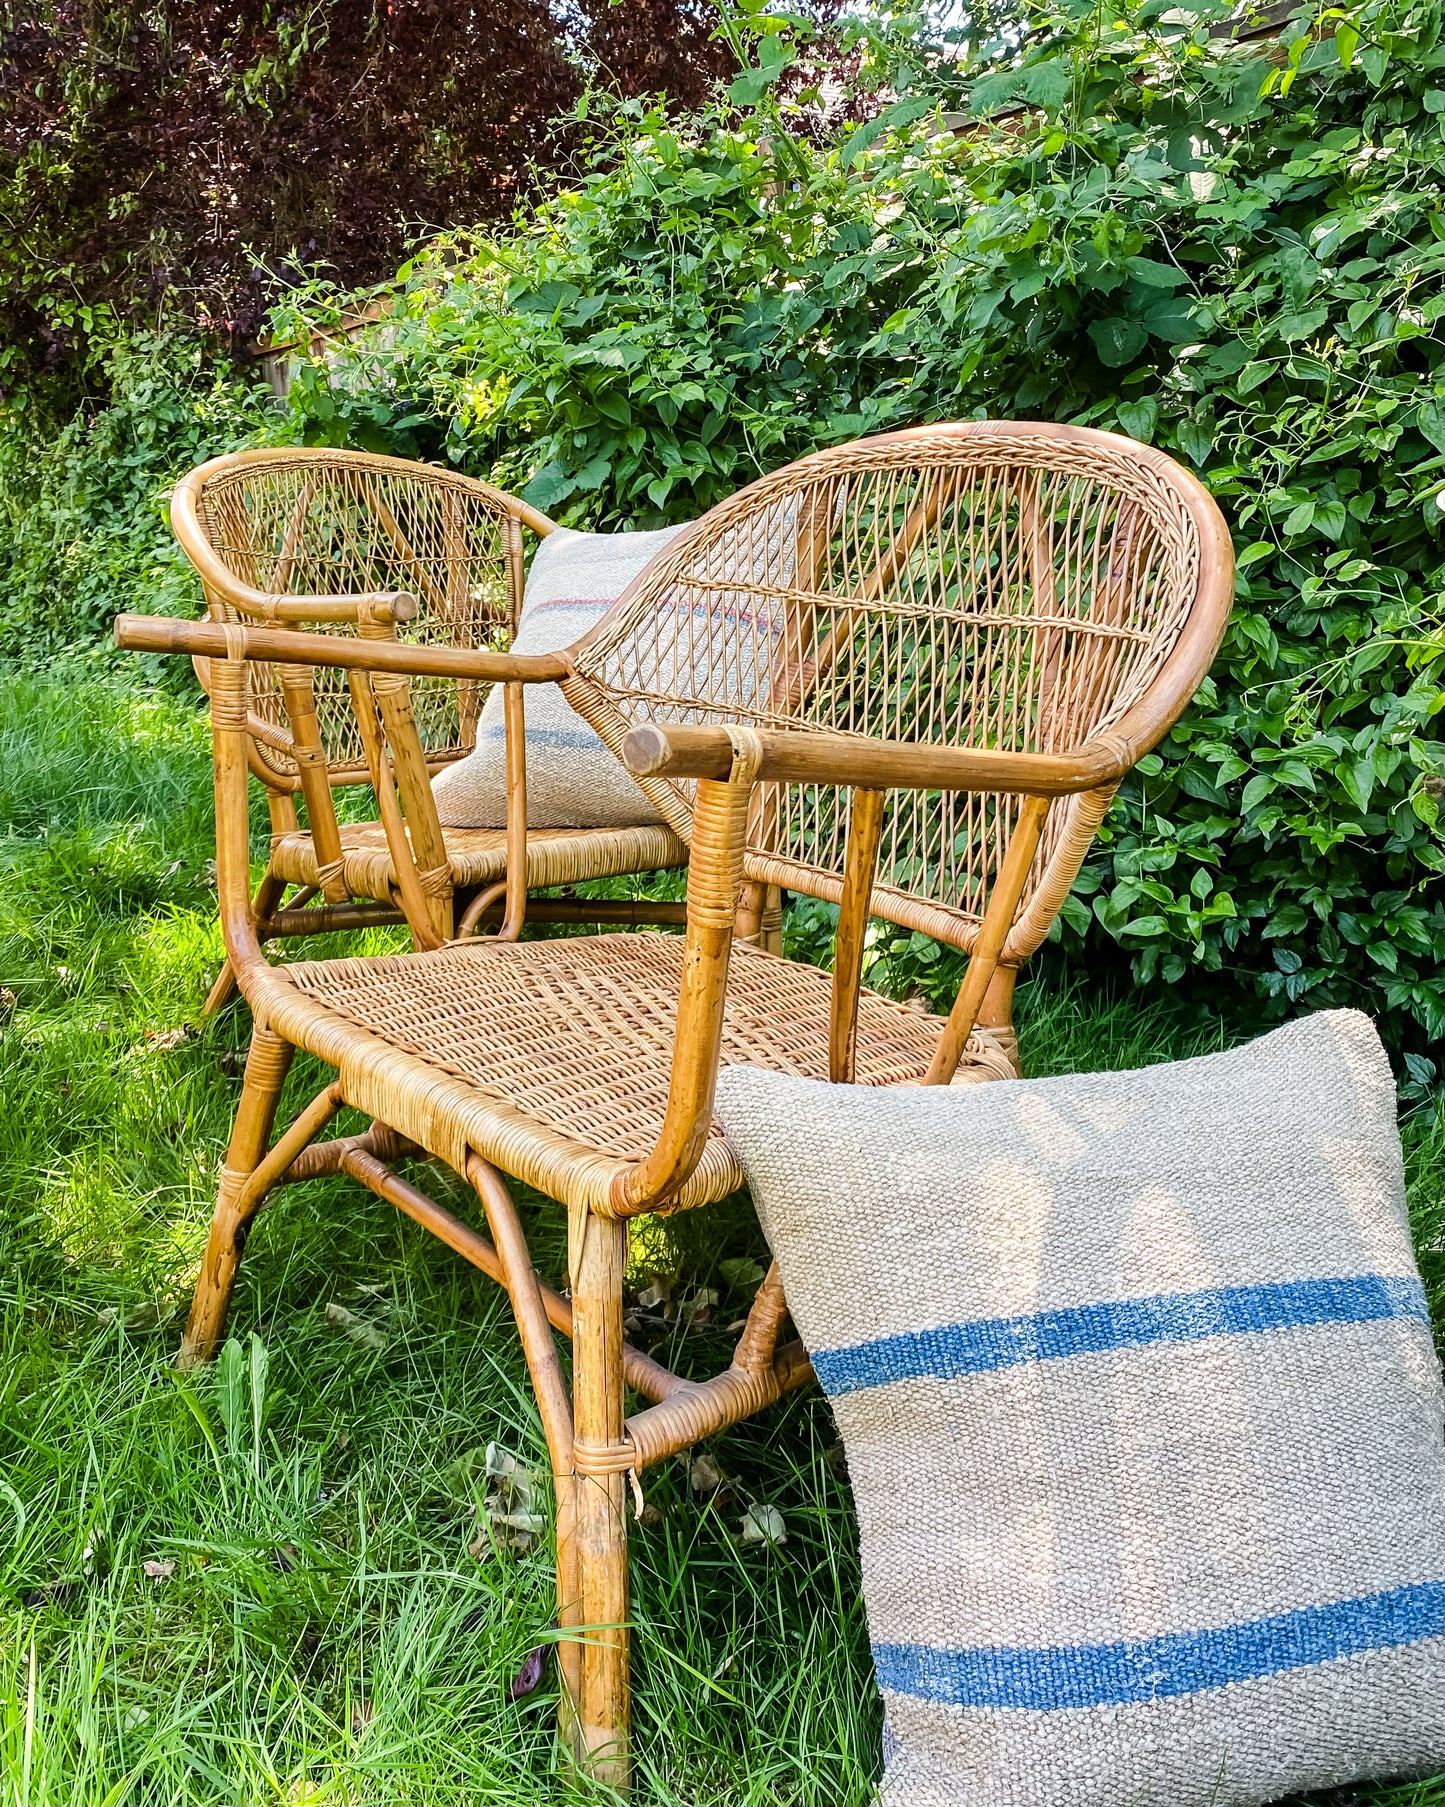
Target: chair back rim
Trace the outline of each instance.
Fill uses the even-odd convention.
[[[316,447],[251,447],[213,457],[190,470],[176,483],[169,500],[172,531],[206,587],[222,592],[239,587],[239,579],[217,552],[201,519],[201,509],[208,485],[232,472],[254,466],[338,465],[386,473],[463,490],[486,499],[542,538],[556,530],[558,524],[539,510],[491,484],[446,467],[348,448]]]
[[[919,425],[819,449],[757,478],[700,515],[648,562],[601,618],[567,650],[574,659],[604,637],[615,614],[621,613],[642,589],[674,564],[682,567],[695,544],[714,531],[717,517],[758,499],[787,479],[826,470],[840,453],[855,454],[863,448],[884,448],[940,438],[985,442],[1019,436],[1081,447],[1096,446],[1126,455],[1147,466],[1180,495],[1200,537],[1200,581],[1186,617],[1186,628],[1199,618],[1202,633],[1217,629],[1200,677],[1204,674],[1224,634],[1233,600],[1234,557],[1232,536],[1217,502],[1204,484],[1170,455],[1153,446],[1107,430],[1052,422],[986,420]],[[1185,631],[1150,689],[1156,687],[1186,638]]]
[[[1203,483],[1167,453],[1121,434],[1056,422],[981,420],[920,425],[820,449],[760,477],[708,511],[651,559],[604,616],[567,651],[576,673],[562,685],[576,708],[590,690],[602,701],[607,691],[587,670],[589,652],[605,641],[617,619],[644,593],[663,593],[669,583],[684,578],[695,552],[791,485],[834,474],[843,460],[866,472],[870,453],[889,453],[940,440],[984,447],[1018,439],[1077,452],[1102,451],[1141,467],[1178,501],[1198,538],[1194,592],[1180,610],[1172,645],[1139,695],[1114,720],[1086,735],[1084,746],[1106,742],[1134,763],[1160,741],[1184,711],[1210,667],[1228,624],[1234,589],[1234,545],[1222,511]],[[1068,804],[1062,837],[1040,871],[1038,885],[1022,901],[1003,957],[1012,963],[1028,955],[1045,937],[1117,788],[1079,794]],[[872,913],[968,948],[977,920],[957,905],[930,899],[879,880],[874,886]],[[744,863],[747,876],[837,901],[843,882],[749,846]],[[677,786],[665,779],[638,778],[639,785],[674,830],[688,840],[691,809]],[[612,745],[618,723],[592,723]],[[815,725],[798,720],[790,725],[803,732]]]

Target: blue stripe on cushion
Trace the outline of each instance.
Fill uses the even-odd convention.
[[[962,1707],[1050,1710],[1131,1704],[1186,1694],[1445,1635],[1445,1582],[1429,1582],[1214,1629],[1106,1644],[1021,1648],[991,1647],[951,1650],[914,1645],[879,1645],[873,1651],[879,1683],[883,1689]]]
[[[981,1320],[894,1335],[847,1348],[814,1353],[813,1365],[823,1389],[832,1396],[920,1377],[946,1379],[1064,1357],[1139,1347],[1162,1342],[1193,1342],[1222,1335],[1273,1331],[1330,1323],[1360,1323],[1386,1319],[1429,1319],[1424,1289],[1414,1277],[1362,1276],[1228,1287],[1107,1302],[1016,1317]]]

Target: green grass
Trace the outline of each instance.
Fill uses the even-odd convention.
[[[0,1802],[41,1804],[501,1803],[604,1798],[563,1773],[554,1754],[552,1683],[514,1705],[507,1686],[551,1620],[553,1586],[547,1550],[472,1558],[480,1452],[492,1441],[540,1464],[540,1430],[499,1292],[387,1206],[342,1181],[284,1192],[251,1238],[231,1322],[243,1364],[265,1348],[264,1387],[211,1371],[184,1381],[169,1368],[239,1083],[244,1013],[199,1027],[199,1006],[221,956],[209,882],[209,779],[205,723],[179,700],[63,677],[4,680],[0,704],[0,973],[12,997],[0,1053]],[[836,1440],[827,1407],[812,1390],[715,1442],[732,1487],[709,1502],[692,1493],[680,1461],[649,1475],[646,1495],[663,1517],[634,1535],[637,1798],[661,1803],[864,1803],[878,1770],[879,1716],[867,1653],[850,1500],[828,1454]],[[1134,1065],[1222,1045],[1224,1029],[1169,1007],[1025,987],[1022,1016],[1032,1070]],[[742,1202],[685,1217],[638,1255],[722,1291],[719,1324],[742,1309],[716,1262],[761,1247]],[[1433,1297],[1441,1296],[1441,1116],[1418,1106],[1406,1117],[1413,1209]],[[741,1545],[738,1521],[750,1499],[781,1508],[789,1541],[778,1550]],[[542,1267],[559,1266],[564,1230],[556,1207],[530,1197],[525,1209]],[[721,1366],[729,1340],[707,1330],[674,1338],[673,1360]],[[1445,1805],[1439,1783],[1361,1792],[1380,1807]],[[339,1303],[376,1331],[377,1347],[334,1329],[324,1306]],[[314,1065],[298,1060],[290,1095],[299,1100],[321,1083]],[[144,1562],[175,1562],[168,1580],[147,1578]]]

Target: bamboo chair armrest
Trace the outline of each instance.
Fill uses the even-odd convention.
[[[255,590],[231,578],[224,586],[214,582],[208,587],[242,615],[266,623],[333,623],[354,625],[367,619],[390,623],[411,621],[419,612],[418,600],[408,592],[393,591],[324,595],[274,594]]]
[[[113,631],[116,644],[126,650],[185,654],[207,658],[240,657],[265,663],[317,665],[355,670],[521,683],[555,681],[569,674],[569,664],[558,654],[518,655],[487,650],[428,646],[290,631],[284,628],[185,621],[171,618],[122,614],[116,618]]]
[[[1117,732],[1105,734],[1066,754],[1021,753],[987,748],[929,746],[828,733],[760,729],[762,757],[757,775],[759,780],[878,789],[903,788],[1007,792],[1046,797],[1092,790],[1117,782],[1146,749]],[[726,779],[733,763],[733,745],[725,727],[650,723],[631,729],[621,748],[623,762],[635,776]]]

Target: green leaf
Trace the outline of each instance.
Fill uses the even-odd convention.
[[[1139,322],[1122,317],[1109,317],[1090,323],[1088,332],[1102,363],[1108,368],[1120,368],[1130,363],[1143,348],[1147,340],[1147,332]]]
[[[1214,432],[1207,423],[1187,418],[1176,429],[1176,440],[1180,448],[1194,465],[1203,467],[1214,445]]]
[[[1360,811],[1367,811],[1375,782],[1375,776],[1371,762],[1368,758],[1342,763],[1337,772],[1340,782],[1350,799]]]
[[[1197,337],[1197,312],[1191,303],[1182,298],[1172,298],[1148,309],[1143,316],[1143,322],[1149,333],[1171,344],[1189,343]]]
[[[249,1382],[252,1428],[252,1446],[253,1460],[258,1474],[260,1470],[262,1444],[261,1439],[264,1411],[269,1354],[260,1337],[253,1332],[250,1337]]]
[[[1343,531],[1348,517],[1344,504],[1337,500],[1324,500],[1315,504],[1313,522],[1314,527],[1329,538],[1338,539]]]
[[[1347,70],[1352,67],[1359,42],[1360,34],[1356,27],[1346,20],[1341,20],[1336,23],[1334,35],[1335,47],[1340,65]]]
[[[1208,358],[1205,368],[1209,377],[1226,377],[1236,373],[1250,360],[1250,348],[1241,342],[1236,341],[1213,349]]]
[[[1241,370],[1236,387],[1241,397],[1260,387],[1272,377],[1277,367],[1275,363],[1266,361],[1251,361]]]
[[[246,1360],[242,1344],[232,1336],[223,1345],[215,1365],[215,1385],[218,1407],[224,1428],[228,1448],[233,1454],[240,1450],[248,1413]]]
[[[1055,110],[1063,106],[1068,98],[1072,83],[1070,67],[1064,59],[1051,59],[1024,67],[1018,91],[1023,98],[1048,110]]]
[[[1257,774],[1245,785],[1241,798],[1241,807],[1246,813],[1255,807],[1273,792],[1275,788],[1273,774],[1262,772]]]
[[[1017,70],[995,71],[973,82],[969,92],[969,109],[974,115],[983,116],[1006,105],[1013,100],[1021,80],[1021,72]]]
[[[1126,265],[1131,277],[1149,287],[1172,290],[1186,283],[1188,279],[1184,272],[1174,266],[1141,256],[1135,256],[1128,259]]]
[[[571,306],[581,298],[581,290],[573,283],[557,279],[542,282],[535,290],[521,292],[511,297],[511,305],[519,311],[550,315],[555,314],[559,309]]]
[[[1445,453],[1445,403],[1438,395],[1427,395],[1420,400],[1417,412],[1417,424],[1421,433],[1438,452]]]
[[[1157,937],[1167,933],[1168,925],[1166,918],[1161,915],[1143,917],[1126,922],[1123,926],[1121,933],[1141,938]]]
[[[1287,537],[1292,537],[1303,533],[1309,529],[1315,519],[1316,505],[1315,500],[1309,499],[1299,503],[1290,511],[1283,524],[1283,531]]]
[[[1272,557],[1277,549],[1271,542],[1257,541],[1251,543],[1238,553],[1236,562],[1239,569],[1243,570],[1265,558]]]
[[[576,490],[589,491],[599,489],[611,471],[611,459],[605,455],[599,454],[590,460],[576,475],[574,481]]]
[[[1326,322],[1329,311],[1327,307],[1319,307],[1302,312],[1286,314],[1277,321],[1275,329],[1281,338],[1289,342],[1295,342],[1307,338]]]
[[[758,49],[759,64],[757,68],[743,72],[733,80],[728,90],[728,97],[736,106],[755,106],[769,87],[775,84],[785,70],[796,60],[798,53],[795,44],[771,34],[759,40]]]
[[[576,480],[560,462],[552,461],[542,467],[521,491],[521,498],[532,506],[544,510],[569,496],[576,489]]]
[[[1359,54],[1360,63],[1370,83],[1377,89],[1384,84],[1388,70],[1389,62],[1388,52],[1381,47],[1371,44],[1363,48]]]
[[[1117,416],[1126,433],[1131,437],[1143,443],[1152,442],[1158,414],[1158,405],[1151,397],[1136,401],[1119,403],[1117,410]]]

